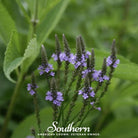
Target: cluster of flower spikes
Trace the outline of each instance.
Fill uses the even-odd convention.
[[[77,54],[70,53],[70,50],[68,46],[67,41],[64,35],[63,36],[63,40],[65,44],[65,51],[63,52],[61,52],[60,47],[57,48],[56,53],[54,53],[53,52],[52,57],[54,60],[55,61],[63,62],[64,61],[69,62],[69,63],[74,65],[75,69],[76,69],[80,66],[86,67],[87,65],[86,61],[89,56],[90,55],[92,54],[88,51],[84,52],[86,53],[79,54],[77,51]],[[81,49],[79,49],[78,48],[78,46],[77,46],[78,51],[79,50]],[[56,38],[57,42],[58,42],[58,41]]]
[[[107,85],[111,84],[109,83],[112,75],[110,74],[114,72],[113,71],[118,65],[120,61],[121,60],[117,59],[116,58],[115,41],[114,39],[112,46],[112,49],[111,56],[110,56],[106,59],[105,57],[103,64],[102,70],[95,70],[94,67],[94,52],[92,49],[91,58],[91,62],[93,63],[90,63],[90,60],[88,60],[87,65],[87,69],[83,70],[82,73],[82,78],[86,79],[87,76],[93,80],[91,81],[97,81],[99,82],[96,88],[97,89],[93,89],[93,88],[89,86],[88,88],[87,86],[87,90],[85,87],[82,89],[78,91],[78,94],[83,96],[84,101],[85,100],[89,98],[94,99],[95,97],[95,95],[98,90],[102,84],[104,80],[108,82],[108,83],[105,84]],[[94,101],[96,100],[92,100],[90,103],[95,109],[100,110],[101,110],[101,107],[95,107],[96,102]],[[106,74],[106,68],[109,66],[111,69],[109,73],[109,78]],[[106,85],[104,91],[102,94],[102,96],[105,91],[106,91],[108,87]]]
[[[54,76],[55,74],[56,73],[52,71],[53,69],[53,65],[48,63],[47,57],[46,53],[44,49],[44,47],[42,44],[42,65],[39,65],[38,69],[39,71],[40,76],[41,75],[46,74],[48,76]]]
[[[55,105],[57,106],[61,106],[61,103],[64,101],[62,92],[57,91],[55,78],[52,78],[51,83],[51,90],[46,93],[46,95],[45,100],[50,101]]]

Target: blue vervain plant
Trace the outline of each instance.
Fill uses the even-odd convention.
[[[46,97],[43,99],[51,103],[53,110],[53,121],[57,121],[63,126],[68,125],[71,121],[75,123],[73,124],[81,126],[83,122],[87,117],[91,110],[95,110],[102,111],[101,107],[99,107],[99,103],[101,99],[105,94],[111,81],[115,68],[119,65],[119,60],[116,56],[115,39],[113,42],[111,49],[111,55],[108,57],[103,59],[103,63],[101,69],[102,70],[95,70],[95,60],[94,49],[91,50],[91,52],[86,50],[84,42],[81,36],[78,36],[76,40],[76,53],[71,53],[68,42],[64,34],[63,35],[63,40],[64,50],[62,53],[59,40],[57,35],[55,35],[56,45],[56,49],[52,56],[53,60],[57,63],[57,69],[54,69],[52,64],[48,63],[45,47],[42,44],[41,50],[42,64],[38,68],[40,76],[45,75],[50,90],[46,92]],[[34,75],[32,75],[32,83],[28,83],[27,89],[34,99],[34,103],[39,133],[41,132],[39,112],[37,99],[37,95],[40,93],[37,90],[38,87],[34,81]],[[82,106],[80,110],[77,114],[77,116],[72,115],[72,111],[75,106],[79,96],[82,97]],[[61,77],[61,71],[64,72],[64,87],[61,87],[62,78]],[[71,92],[73,82],[75,85],[75,90]],[[70,80],[68,78],[70,74],[68,73],[72,71],[72,76]]]

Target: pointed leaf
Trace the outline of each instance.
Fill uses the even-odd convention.
[[[1,2],[0,4],[0,36],[5,44],[7,44],[9,41],[11,33],[13,30],[16,30],[14,22],[5,8],[2,4]]]
[[[6,76],[10,81],[15,82],[10,76],[10,75],[15,69],[21,65],[22,65],[22,71],[21,69],[22,73],[23,73],[27,71],[29,67],[38,55],[39,53],[39,48],[37,44],[36,38],[33,38],[30,42],[25,51],[24,55],[22,56],[20,51],[20,47],[19,47],[20,45],[18,41],[18,34],[15,32],[13,32],[11,36],[11,38],[5,53],[4,64],[4,72]]]
[[[13,69],[15,69],[22,63],[23,59],[23,58],[20,54],[19,46],[18,37],[17,33],[15,32],[13,32],[11,36],[11,38],[8,45],[5,53],[4,64],[4,72],[6,76],[10,81],[15,82],[10,76],[11,72],[15,70]]]
[[[52,7],[52,8],[47,14],[42,21],[38,24],[36,33],[38,37],[38,42],[41,44],[45,41],[47,37],[50,33],[52,30],[56,25],[65,9],[69,1],[70,0],[67,0],[63,1],[65,0],[60,0],[60,1],[56,6]]]
[[[26,72],[31,64],[32,64],[34,60],[35,60],[39,53],[40,48],[37,43],[36,38],[35,38],[31,40],[26,50],[25,51],[23,59],[24,61],[22,67],[22,72]]]

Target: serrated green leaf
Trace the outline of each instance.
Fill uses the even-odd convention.
[[[11,36],[11,38],[5,53],[4,66],[4,72],[6,76],[10,81],[15,82],[10,76],[10,75],[15,69],[21,65],[22,65],[22,73],[27,71],[27,70],[32,63],[38,55],[39,53],[39,49],[40,49],[37,44],[36,38],[33,38],[30,42],[25,51],[24,55],[22,56],[20,51],[20,47],[19,47],[20,45],[18,41],[18,34],[15,32],[13,32]]]
[[[109,137],[110,138],[129,138],[138,137],[138,124],[137,126],[138,122],[138,118],[134,118],[130,119],[126,119],[120,120],[116,120],[109,124],[101,133],[100,138],[105,138],[103,137],[107,138]]]
[[[31,40],[26,50],[25,51],[23,58],[24,61],[22,67],[22,72],[26,72],[28,69],[30,65],[31,65],[38,55],[40,50],[40,47],[38,46],[36,38],[35,38]]]
[[[60,1],[56,6],[52,7],[52,8],[47,14],[42,21],[38,24],[37,28],[36,33],[38,37],[38,42],[41,44],[45,41],[47,37],[55,26],[59,20],[67,5],[69,1],[70,0],[67,0],[63,1],[65,0],[60,0]]]
[[[9,41],[11,33],[13,30],[16,30],[14,22],[10,16],[7,11],[4,7],[0,1],[0,36],[4,43],[7,44]]]
[[[10,81],[15,82],[10,76],[11,72],[15,69],[22,63],[23,59],[23,58],[20,53],[18,38],[18,34],[15,32],[13,32],[11,36],[11,38],[8,45],[5,53],[4,64],[4,72],[6,76]]]

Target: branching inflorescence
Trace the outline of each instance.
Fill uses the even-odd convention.
[[[94,109],[101,111],[101,107],[97,106],[100,100],[108,89],[113,73],[115,69],[118,65],[119,63],[119,59],[117,59],[116,55],[115,40],[113,40],[113,42],[111,50],[111,55],[108,57],[103,59],[103,63],[101,67],[101,70],[96,70],[95,63],[95,58],[94,49],[92,49],[90,53],[90,51],[86,51],[86,48],[83,40],[81,36],[78,36],[76,40],[76,53],[71,53],[71,51],[67,40],[64,34],[63,35],[63,40],[64,50],[62,53],[60,43],[58,39],[57,35],[55,35],[56,43],[56,48],[55,53],[52,54],[52,57],[53,61],[57,63],[57,69],[54,69],[52,64],[49,64],[48,61],[45,48],[42,44],[41,52],[42,58],[42,63],[38,68],[40,76],[41,75],[45,75],[50,89],[46,93],[46,95],[45,100],[51,102],[54,111],[53,118],[54,120],[58,120],[59,122],[64,116],[64,120],[65,120],[63,125],[67,125],[70,121],[70,116],[72,115],[73,117],[72,111],[75,106],[78,99],[78,96],[81,96],[83,101],[82,103],[82,107],[78,113],[78,119],[74,120],[72,121],[81,122],[86,118],[85,111],[87,106],[89,106],[89,110]],[[34,83],[29,83],[27,89],[28,90],[30,94],[34,96],[36,93],[36,88],[38,88],[38,86]],[[61,76],[61,69],[64,76],[62,79]],[[75,85],[75,90],[71,87]],[[64,80],[64,85],[60,85],[62,84]],[[59,86],[65,86],[60,88]],[[72,76],[71,78],[68,76]]]

